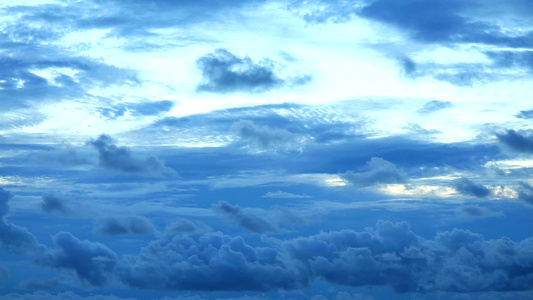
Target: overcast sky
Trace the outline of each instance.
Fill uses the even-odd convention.
[[[190,0],[133,1],[107,0],[22,0],[0,2],[0,298],[10,300],[124,300],[248,300],[301,299],[326,300],[533,299],[533,7],[531,0]]]

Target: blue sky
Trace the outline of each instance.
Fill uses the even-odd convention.
[[[533,17],[533,3],[528,0],[317,0],[79,1],[30,0],[0,3],[0,292],[1,299],[152,300],[220,300],[309,299],[318,300],[533,299],[533,125]]]

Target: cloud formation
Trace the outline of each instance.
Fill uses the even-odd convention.
[[[80,240],[68,232],[61,232],[54,236],[54,242],[57,247],[57,249],[47,251],[47,253],[38,257],[36,262],[43,266],[73,271],[82,282],[95,286],[106,286],[112,276],[118,261],[117,255],[111,250],[101,243],[84,240]]]
[[[221,201],[213,205],[212,207],[215,212],[221,216],[225,218],[235,225],[256,233],[277,232],[278,230],[276,227],[264,219],[255,215],[248,211],[244,210],[240,207],[236,205],[232,205],[225,201]]]
[[[470,196],[481,198],[487,197],[491,192],[488,188],[482,185],[474,183],[474,182],[469,179],[465,178],[459,178],[461,179],[457,179],[454,183],[454,189],[458,191],[459,193]]]
[[[297,266],[290,264],[278,250],[268,247],[253,247],[249,245],[240,237],[232,237],[218,233],[210,233],[197,237],[189,237],[178,235],[154,241],[144,248],[139,256],[126,256],[118,275],[124,283],[132,287],[145,289],[168,290],[228,290],[232,291],[255,290],[295,289],[307,285],[309,278],[299,270]]]
[[[529,134],[522,134],[514,130],[510,129],[505,132],[506,133],[496,134],[496,136],[500,143],[515,151],[523,153],[533,153],[533,137]]]
[[[117,146],[112,138],[107,135],[101,135],[95,140],[90,140],[88,143],[95,147],[99,153],[99,165],[104,168],[112,170],[135,174],[158,175],[165,175],[169,176],[176,175],[175,171],[165,166],[164,162],[153,156],[142,157],[138,157],[132,154],[129,148],[124,146]]]
[[[149,234],[154,233],[155,227],[147,218],[139,216],[130,216],[126,217],[108,217],[97,220],[97,225],[94,231],[96,234],[105,235],[113,235],[136,234]]]
[[[405,181],[404,177],[393,163],[390,162],[378,157],[373,157],[366,163],[367,170],[361,172],[357,172],[349,171],[343,174],[342,173],[342,177],[353,185],[362,187],[369,186],[377,184],[386,183],[400,183]]]
[[[208,54],[196,60],[198,68],[202,71],[204,82],[197,86],[198,91],[226,93],[227,92],[245,91],[252,92],[262,92],[288,84],[300,85],[309,81],[310,77],[306,75],[301,77],[282,79],[275,74],[275,63],[269,60],[265,60],[258,62],[254,62],[251,58],[247,57],[241,58],[224,49],[217,49],[214,53]]]

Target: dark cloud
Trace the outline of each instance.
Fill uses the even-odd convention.
[[[130,216],[128,217],[110,217],[99,219],[97,226],[95,229],[95,234],[106,235],[113,235],[136,234],[150,234],[154,232],[155,228],[154,226],[147,218],[139,216]]]
[[[493,212],[488,209],[487,208],[476,205],[464,205],[455,210],[456,215],[459,217],[475,218],[494,217],[499,217],[504,216],[504,214],[500,212]]]
[[[196,221],[194,222],[183,218],[179,218],[168,224],[164,232],[171,235],[186,234],[198,234],[213,231],[210,227],[204,223]]]
[[[527,254],[533,245],[529,239],[516,243],[507,238],[492,240],[484,240],[483,236],[469,231],[455,229],[450,232],[439,233],[434,240],[425,240],[412,233],[407,223],[378,222],[376,229],[368,229],[362,232],[347,230],[294,239],[283,243],[286,250],[293,258],[300,261],[312,270],[313,274],[334,283],[353,286],[375,286],[384,285],[392,287],[398,292],[419,291],[439,291],[462,292],[489,291],[510,291],[531,290],[533,286],[531,282],[532,258]]]
[[[417,40],[429,43],[480,43],[513,47],[530,47],[533,43],[533,33],[529,31],[521,31],[517,30],[509,33],[500,27],[500,23],[491,20],[497,20],[496,11],[500,12],[518,19],[523,18],[532,10],[532,5],[526,1],[520,1],[506,2],[497,0],[489,1],[433,0],[434,1],[416,0],[405,1],[387,0],[359,1],[336,0],[332,1],[318,0],[293,1],[289,9],[300,15],[308,22],[318,23],[329,22],[347,22],[355,16],[359,16],[388,24],[410,35]]]
[[[502,134],[496,134],[496,136],[501,144],[502,144],[515,151],[525,153],[533,153],[533,137],[530,132],[522,134],[514,130],[508,130]]]
[[[151,175],[165,175],[169,176],[176,175],[175,171],[166,167],[162,161],[153,156],[143,157],[138,157],[133,155],[128,147],[116,145],[114,140],[109,135],[101,135],[95,140],[90,140],[88,143],[94,146],[99,151],[99,165],[104,168],[127,173],[133,173]]]
[[[190,237],[178,235],[152,242],[143,250],[139,256],[126,256],[121,266],[119,276],[124,283],[132,287],[145,289],[176,290],[259,290],[296,289],[307,285],[309,278],[307,274],[302,274],[298,267],[285,259],[284,255],[274,248],[266,247],[259,247],[255,248],[249,245],[240,237],[231,237],[218,233],[210,233],[197,237]]]
[[[197,87],[198,91],[215,92],[234,92],[238,91],[261,92],[288,84],[299,85],[304,84],[311,79],[308,75],[297,78],[291,78],[283,79],[278,77],[275,73],[275,62],[268,60],[264,60],[256,63],[248,57],[241,58],[224,49],[217,49],[214,53],[205,55],[197,60],[197,65],[202,72],[204,82]]]
[[[366,170],[361,172],[357,172],[349,171],[343,174],[342,173],[342,177],[349,182],[354,185],[363,187],[377,184],[386,183],[397,183],[406,182],[404,177],[393,163],[390,162],[378,157],[373,157],[366,163]]]
[[[47,194],[42,196],[43,201],[40,203],[41,210],[47,213],[57,213],[65,215],[71,214],[72,210],[70,207],[70,200],[61,196],[53,194]]]
[[[117,264],[117,257],[114,252],[104,245],[96,242],[92,242],[85,240],[82,241],[67,232],[62,232],[54,236],[54,241],[58,249],[56,250],[50,250],[45,254],[40,256],[36,261],[38,264],[49,267],[73,271],[82,282],[95,286],[105,286],[109,281]]]
[[[248,211],[244,210],[240,207],[235,205],[232,205],[224,201],[216,203],[212,206],[214,211],[218,214],[227,219],[232,223],[238,226],[257,233],[274,232],[278,231],[276,227],[264,219],[257,216]]]
[[[458,191],[459,193],[470,196],[481,198],[487,197],[492,192],[488,188],[482,185],[474,183],[474,182],[466,178],[461,178],[454,181],[454,189]]]

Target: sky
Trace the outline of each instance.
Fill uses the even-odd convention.
[[[115,0],[24,0],[0,2],[0,298],[8,300],[207,300],[324,300],[533,299],[533,23],[533,2],[529,0],[195,0],[125,1]]]

